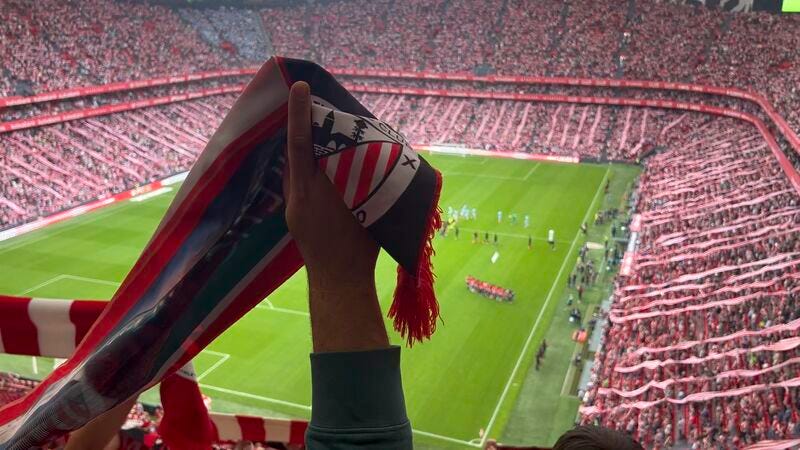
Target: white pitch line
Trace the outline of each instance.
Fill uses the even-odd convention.
[[[501,395],[490,419],[481,442],[481,447],[483,447],[497,418],[501,407],[509,391],[515,377],[527,352],[533,337],[553,296],[555,290],[567,264],[571,260],[570,256],[581,235],[581,231],[578,230],[570,248],[565,256],[559,271],[554,281],[537,318],[529,334]],[[607,168],[603,179],[599,185],[595,195],[581,223],[586,222],[600,194],[608,175],[610,168]]]
[[[412,433],[420,435],[445,441],[473,447],[480,448],[480,444],[476,444],[471,441],[462,440],[445,436],[414,429],[412,429]]]
[[[226,393],[231,395],[263,401],[267,403],[271,403],[301,409],[307,411],[311,411],[311,406],[277,399],[224,388],[200,383],[199,385],[201,388]],[[419,430],[412,430],[412,432],[419,435],[450,442],[469,446],[479,448],[480,446],[468,441]]]
[[[284,313],[298,315],[308,317],[310,316],[310,313],[302,311],[295,310],[277,307],[272,307],[274,308],[269,308],[275,311]]]
[[[446,172],[442,172],[444,176],[465,176],[483,178],[498,179],[502,180],[519,181],[524,181],[523,177],[514,177],[494,175],[467,172],[451,171]]]
[[[49,285],[58,281],[59,280],[65,277],[62,273],[62,275],[58,275],[47,280],[28,289],[17,294],[19,296],[21,296],[35,291],[41,288]]]
[[[230,354],[221,354],[217,352],[208,351],[207,353],[221,355],[221,359],[220,359],[214,364],[207,369],[201,374],[197,378],[197,382],[201,381],[204,377],[208,375],[225,362],[230,358]]]
[[[74,275],[65,274],[61,276],[64,278],[73,279],[78,281],[93,282],[91,283],[102,284],[112,286],[118,286],[122,284],[119,282],[105,280],[87,277],[78,276]]]
[[[270,310],[283,313],[303,316],[308,317],[311,315],[308,312],[272,306],[271,303],[268,305],[263,305],[259,304],[254,307],[258,309]]]
[[[525,181],[527,181],[530,176],[534,172],[540,167],[541,163],[536,163],[536,165],[530,169],[523,179]]]
[[[22,238],[34,233],[50,229],[54,226],[59,225],[59,229],[50,233],[42,233],[43,235],[29,239],[25,239],[21,242],[17,244],[13,243],[5,247],[0,248],[0,254],[6,253],[63,233],[78,225],[84,225],[95,222],[106,217],[106,213],[117,212],[106,208],[101,209],[90,213],[96,213],[94,217],[79,216],[65,220],[65,221],[57,224],[53,224],[24,234],[18,238]],[[79,217],[84,220],[77,220]],[[123,203],[118,205],[125,205]]]
[[[311,410],[310,406],[263,396],[242,392],[220,387],[204,384],[199,384],[200,388],[212,390],[246,398],[264,401],[264,402],[277,404],[301,409],[307,411]]]
[[[41,288],[57,282],[64,279],[71,279],[80,281],[113,286],[118,286],[122,283],[92,278],[66,274],[60,274],[39,284],[17,294],[21,296],[35,291]]]
[[[542,163],[536,163],[527,173],[525,176],[516,177],[495,175],[480,173],[453,171],[443,172],[443,176],[466,176],[482,178],[486,178],[503,180],[518,181],[527,181],[530,176]]]

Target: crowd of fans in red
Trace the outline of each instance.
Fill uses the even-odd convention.
[[[163,75],[181,74],[241,65],[241,60],[218,48],[208,45],[189,24],[182,21],[177,14],[163,6],[105,0],[44,0],[36,2],[35,7],[25,0],[4,0],[0,13],[0,59],[3,63],[0,79],[0,96],[21,95],[79,86],[140,79]]]
[[[768,91],[791,119],[797,110],[795,53],[798,47],[788,33],[797,18],[759,14],[735,14],[645,0],[629,1],[625,7],[609,0],[595,2],[590,9],[568,3],[470,0],[449,3],[441,0],[374,1],[356,0],[266,9],[259,14],[230,8],[176,11],[149,5],[123,5],[107,0],[74,3],[49,1],[40,8],[27,8],[19,0],[11,0],[0,12],[0,32],[11,45],[3,46],[5,65],[0,81],[0,94],[24,94],[66,87],[260,63],[269,48],[280,54],[314,59],[329,67],[352,67],[608,77],[619,75],[639,78],[693,80]],[[380,117],[398,127],[412,142],[573,156],[593,159],[634,160],[659,144],[663,131],[683,119],[680,113],[649,109],[372,94],[361,94],[361,99]],[[0,197],[0,228],[106,194],[105,188],[54,202],[52,197],[25,202],[25,176],[14,176],[14,185],[4,184],[2,190],[15,192]],[[119,168],[104,177],[116,180],[116,187],[130,187],[151,176],[129,176]],[[45,106],[25,109],[4,111],[4,117],[15,118],[53,109]],[[21,171],[16,162],[23,156],[8,144],[2,163]],[[774,31],[769,40],[787,44],[767,46],[757,28],[762,25]],[[46,188],[33,191],[55,189],[47,174]],[[755,63],[741,55],[757,54]],[[10,138],[28,146],[22,136]],[[67,147],[65,153],[82,151]]]
[[[108,196],[186,170],[195,160],[235,99],[232,95],[207,98],[43,127],[12,133],[0,134],[0,227],[18,224],[96,199]]]
[[[457,2],[438,0],[407,0],[400,2],[385,0],[354,0],[331,3],[325,2],[262,11],[264,23],[276,53],[316,60],[328,67],[463,72],[484,71],[507,75],[541,75],[609,78],[623,76],[630,78],[696,82],[743,88],[766,94],[796,129],[800,128],[800,51],[798,29],[800,16],[762,13],[733,13],[654,0],[619,1],[601,0],[592,2],[590,7],[575,2],[532,2],[520,0],[465,0]]]
[[[370,93],[358,95],[359,100],[377,116],[397,127],[411,143],[430,145],[450,145],[499,151],[517,151],[541,154],[577,156],[586,159],[634,160],[660,142],[661,131],[682,121],[686,114],[665,110],[645,108],[526,102],[506,100],[476,100],[445,97],[424,97]]]
[[[764,141],[751,128],[726,118],[700,125],[701,117],[696,117],[694,127],[674,131],[672,146],[648,160],[640,182],[638,208],[642,222],[630,276],[618,278],[602,352],[598,352],[590,386],[583,399],[583,420],[630,432],[652,449],[684,444],[699,448],[732,449],[766,439],[780,439],[800,436],[800,307],[800,196],[790,185]]]

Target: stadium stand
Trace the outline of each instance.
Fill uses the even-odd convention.
[[[414,143],[464,146],[478,149],[576,156],[583,159],[635,161],[657,149],[646,161],[637,203],[641,219],[638,248],[629,275],[619,278],[602,351],[597,354],[593,383],[583,400],[582,419],[629,432],[650,447],[736,448],[769,439],[800,437],[800,374],[798,288],[800,254],[798,198],[760,134],[744,122],[658,109],[363,92],[357,97],[381,118],[396,125]],[[326,67],[639,79],[704,83],[763,93],[795,130],[800,129],[800,16],[720,12],[652,0],[597,0],[590,9],[571,2],[405,0],[362,0],[310,3],[252,11],[231,9],[174,10],[154,5],[97,0],[83,2],[46,0],[30,9],[23,0],[3,0],[0,16],[1,47],[0,97],[35,94],[52,90],[258,64],[271,53],[317,60]],[[236,97],[227,94],[0,134],[0,230],[187,170]],[[189,84],[0,110],[4,121],[187,91]],[[491,92],[532,92],[619,97],[621,89],[472,84],[466,87]],[[374,87],[466,88],[464,82],[372,79],[355,80]],[[10,402],[31,386],[24,380],[5,374],[0,377],[0,401]],[[708,103],[704,94],[662,91],[639,96]],[[763,111],[750,102],[716,98],[716,104],[764,117]],[[785,142],[779,141],[797,169],[800,156]],[[218,80],[202,83],[203,88],[226,84]]]
[[[186,170],[194,161],[234,100],[233,96],[218,96],[205,99],[43,127],[19,132],[0,135],[0,224],[14,225],[140,185]]]
[[[245,61],[257,63],[268,59],[271,52],[259,15],[249,10],[223,7],[216,10],[203,10],[183,9],[179,11],[180,17],[189,23],[197,30],[201,37],[212,45],[236,56]]]
[[[98,84],[222,68],[237,60],[230,57],[221,49],[208,46],[189,25],[181,21],[178,16],[163,6],[123,3],[105,0],[71,1],[44,0],[33,9],[27,2],[16,0],[4,0],[0,13],[0,33],[5,44],[0,49],[0,57],[4,62],[0,96],[22,95],[84,85]]]
[[[585,159],[635,160],[640,154],[657,143],[662,130],[671,122],[680,118],[680,113],[644,108],[525,102],[462,99],[375,94],[362,94],[359,100],[385,119],[395,124],[411,142],[427,145],[455,143],[472,148],[501,151],[526,151],[531,153],[561,155],[578,155]],[[612,114],[621,116],[619,127],[612,127]],[[602,157],[602,150],[607,150],[607,158]]]
[[[328,67],[351,67],[445,71],[449,72],[487,70],[501,74],[601,77],[605,78],[622,76],[642,79],[701,82],[714,85],[748,88],[766,94],[796,128],[800,125],[796,33],[799,17],[758,12],[744,14],[715,11],[700,7],[647,0],[624,2],[605,0],[594,2],[590,8],[568,2],[507,2],[504,8],[495,1],[466,0],[445,5],[440,1],[420,0],[390,3],[355,0],[334,3],[332,8],[327,3],[263,10],[262,16],[276,53],[317,60]],[[466,21],[464,14],[486,8],[500,14],[471,14]],[[318,23],[330,23],[336,26],[320,27]],[[310,22],[306,17],[324,18]],[[319,43],[313,49],[308,42]]]
[[[641,180],[638,212],[642,215],[639,245],[629,277],[619,277],[603,351],[598,353],[591,389],[584,395],[583,422],[595,422],[631,433],[651,448],[668,448],[680,444],[711,448],[736,448],[765,439],[783,439],[800,435],[798,376],[798,285],[800,220],[797,192],[789,186],[762,139],[749,128],[732,121],[719,119],[694,128],[689,134],[675,133],[671,147],[650,159]]]

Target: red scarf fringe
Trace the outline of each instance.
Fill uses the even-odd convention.
[[[398,266],[398,278],[393,300],[388,316],[394,319],[394,329],[406,338],[409,346],[429,338],[435,331],[440,315],[439,307],[433,286],[435,277],[431,259],[435,252],[433,248],[432,241],[437,230],[441,228],[441,210],[439,206],[439,199],[442,183],[442,178],[440,172],[436,171],[436,187],[428,216],[428,220],[417,266],[417,274],[413,276],[400,266]]]

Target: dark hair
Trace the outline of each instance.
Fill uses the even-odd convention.
[[[595,426],[579,426],[561,435],[552,450],[643,450],[642,446],[628,435],[618,431]]]

